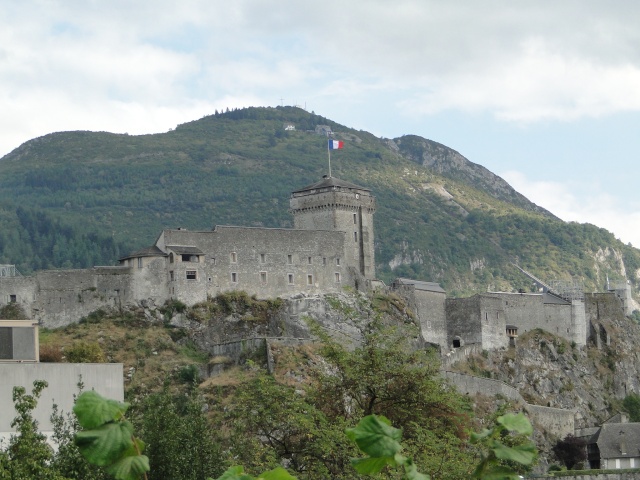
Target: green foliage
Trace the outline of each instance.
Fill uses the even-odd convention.
[[[244,468],[241,466],[235,466],[230,468],[216,480],[297,480],[292,476],[283,468],[279,467],[261,474],[257,478],[244,473]]]
[[[91,342],[79,341],[80,342],[75,342],[69,347],[64,350],[64,354],[68,362],[73,363],[103,363],[106,361],[104,353],[99,343],[95,342]]]
[[[178,378],[184,383],[194,385],[200,382],[200,375],[198,367],[192,364],[190,365],[186,365],[180,368],[178,372]]]
[[[202,480],[210,476],[217,476],[224,470],[216,429],[212,428],[206,416],[204,403],[196,390],[192,390],[187,394],[172,395],[167,388],[160,393],[151,394],[132,407],[133,421],[140,436],[147,444],[146,452],[152,468],[148,475],[150,480]]]
[[[628,413],[631,422],[640,422],[640,395],[633,393],[626,396],[623,400],[623,406]]]
[[[45,480],[65,480],[55,469],[49,467],[53,456],[52,448],[46,443],[46,437],[38,431],[38,425],[32,414],[37,405],[38,401],[43,389],[47,387],[47,382],[38,380],[33,383],[32,393],[28,395],[23,387],[13,387],[13,400],[17,415],[10,425],[17,430],[17,435],[12,436],[5,452],[0,452],[0,480],[30,480],[35,478]]]
[[[8,319],[17,320],[28,319],[28,318],[21,305],[14,303],[8,303],[0,308],[0,319]]]
[[[552,448],[552,450],[557,459],[563,463],[568,470],[570,470],[577,466],[581,467],[583,462],[587,459],[586,443],[584,439],[578,438],[570,434],[569,434],[557,442]]]
[[[141,454],[144,449],[144,443],[133,435],[133,426],[123,417],[129,405],[109,399],[103,397],[94,391],[88,391],[81,394],[78,398],[74,407],[74,411],[82,430],[76,433],[75,442],[81,454],[91,463],[102,467],[106,467],[106,471],[117,480],[137,480],[142,476],[147,478],[146,474],[149,470],[149,458]]]
[[[404,473],[401,480],[429,480],[430,476],[419,473],[412,460],[400,454],[402,447],[400,443],[402,431],[391,426],[391,422],[383,416],[370,415],[360,421],[356,428],[346,429],[347,436],[357,444],[359,449],[369,457],[352,460],[352,465],[360,474],[371,475],[379,473],[386,467],[403,467]]]
[[[518,464],[529,467],[534,461],[537,455],[535,446],[529,441],[515,445],[510,445],[505,441],[509,438],[510,432],[527,437],[531,436],[533,432],[530,421],[521,413],[517,415],[509,414],[498,417],[493,428],[471,435],[471,442],[482,447],[481,461],[473,472],[473,478],[492,480],[516,480],[520,478],[518,472],[509,466],[509,464]]]

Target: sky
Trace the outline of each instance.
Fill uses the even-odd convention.
[[[640,3],[635,0],[520,0],[325,0],[321,2],[294,0],[267,1],[259,0],[109,0],[3,0],[0,4],[0,157],[32,138],[59,131],[84,130],[139,134],[163,132],[223,109],[256,106],[297,105],[342,124],[390,139],[412,133],[444,144],[507,180],[515,189],[564,220],[591,223],[610,230],[623,241],[640,247],[640,199],[638,195],[640,126]]]

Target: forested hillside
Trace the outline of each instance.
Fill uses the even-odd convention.
[[[413,135],[390,140],[357,131],[296,107],[250,108],[211,115],[162,134],[135,136],[95,132],[68,132],[52,134],[29,141],[0,160],[0,215],[4,227],[0,233],[0,263],[16,264],[24,274],[41,268],[90,266],[94,264],[114,264],[121,255],[153,243],[163,226],[209,229],[218,224],[277,227],[293,226],[287,210],[290,192],[315,181],[327,172],[326,138],[313,132],[317,125],[329,125],[346,146],[332,155],[333,175],[370,188],[378,200],[378,210],[375,217],[377,273],[385,281],[401,275],[440,282],[451,296],[492,289],[531,289],[530,282],[511,265],[513,261],[545,280],[581,278],[588,289],[601,289],[607,276],[614,281],[628,277],[634,284],[640,265],[640,251],[618,242],[612,234],[595,226],[563,222],[526,199],[500,178],[446,146]],[[295,124],[296,131],[285,131],[284,124]]]

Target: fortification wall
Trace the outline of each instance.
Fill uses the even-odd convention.
[[[480,318],[482,333],[482,345],[484,349],[496,349],[508,346],[509,339],[506,334],[506,315],[503,307],[503,303],[501,299],[485,295],[479,295]]]
[[[91,269],[41,271],[36,274],[37,293],[36,299],[33,303],[33,318],[45,327],[54,328],[77,322],[80,318],[98,309],[113,307],[118,308],[132,301],[133,294],[131,285],[132,279],[129,267],[95,267]]]
[[[495,292],[485,294],[502,299],[506,318],[506,323],[518,327],[518,335],[537,328],[545,328],[543,301],[542,295],[536,294],[526,294]]]
[[[448,349],[447,334],[447,323],[445,311],[445,306],[446,294],[441,292],[435,292],[423,290],[418,290],[412,285],[398,285],[391,290],[404,298],[408,308],[415,313],[420,326],[423,338],[427,342],[439,345],[444,350]]]
[[[525,409],[531,420],[537,427],[542,428],[548,432],[560,438],[564,438],[568,434],[574,434],[575,424],[575,412],[572,410],[567,410],[556,408],[526,404]]]
[[[146,300],[157,306],[162,305],[170,296],[168,284],[169,282],[167,266],[168,259],[162,257],[147,258],[142,268],[131,267],[132,278],[131,279],[131,286],[128,293],[132,293],[126,297],[127,302],[133,302],[137,300]]]
[[[570,341],[574,341],[574,335],[572,321],[572,310],[571,305],[553,304],[543,304],[544,319],[544,323],[540,325],[540,328],[555,335],[566,339]]]
[[[461,347],[467,344],[482,344],[482,327],[480,321],[480,315],[479,300],[478,296],[464,298],[449,298],[445,300],[445,308],[447,323],[447,342],[448,348],[452,348],[459,339]]]
[[[500,395],[510,400],[523,404],[533,424],[559,437],[563,437],[570,433],[574,434],[575,423],[574,419],[575,415],[573,411],[549,407],[545,407],[528,404],[516,389],[509,385],[501,381],[468,375],[454,372],[444,371],[443,376],[455,386],[460,393],[471,395],[481,394],[491,396]]]
[[[640,470],[636,470],[636,471],[616,473],[583,474],[572,475],[568,475],[564,474],[562,478],[570,480],[636,480],[640,478]]]
[[[205,253],[204,262],[189,264],[188,269],[198,271],[196,280],[187,280],[181,269],[187,269],[186,264],[175,264],[174,282],[169,281],[170,295],[188,304],[194,304],[220,292],[242,290],[262,298],[268,298],[301,294],[314,294],[341,291],[344,286],[354,286],[354,277],[345,261],[345,232],[250,228],[218,226],[213,232],[197,232],[166,230],[162,241],[167,245],[195,245]]]
[[[34,318],[33,305],[37,295],[37,284],[34,277],[0,277],[0,304],[5,305],[9,303],[14,302],[21,306],[28,318]]]

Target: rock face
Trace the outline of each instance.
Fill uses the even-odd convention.
[[[508,201],[528,210],[543,213],[551,217],[555,218],[551,213],[531,202],[519,193],[504,180],[484,167],[470,161],[456,151],[439,143],[412,135],[407,135],[396,139],[387,143],[391,149],[398,152],[405,157],[413,161],[429,168],[438,174],[447,177],[466,181],[482,190],[486,191],[496,198]]]

